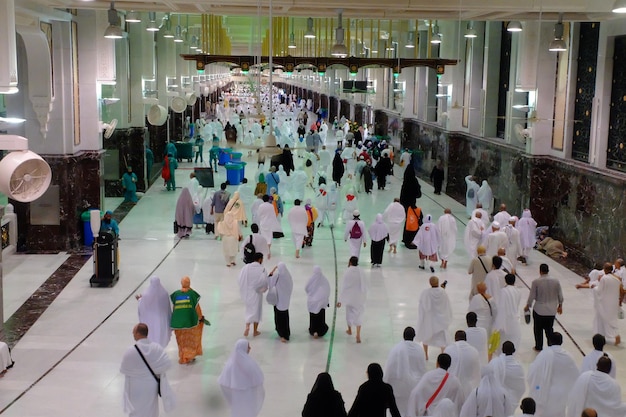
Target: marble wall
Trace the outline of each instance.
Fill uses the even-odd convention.
[[[517,148],[495,140],[470,136],[459,132],[447,132],[438,127],[413,120],[404,119],[404,128],[407,133],[402,146],[412,149],[420,149],[424,154],[419,176],[426,181],[437,158],[442,158],[446,169],[445,193],[461,202],[465,202],[465,176],[471,174],[478,177],[479,183],[486,178],[493,190],[496,204],[506,203],[509,212],[519,216],[524,208],[530,208],[538,224],[550,226],[555,237],[562,240],[571,254],[588,265],[614,259],[619,256],[626,256],[623,251],[626,246],[626,176],[607,170],[598,170],[582,163],[561,160],[545,156],[530,156]]]
[[[52,185],[59,185],[59,225],[30,225],[30,203],[22,203],[10,200],[15,207],[15,212],[18,218],[18,250],[38,253],[64,251],[82,248],[83,242],[82,223],[80,219],[81,213],[91,207],[101,207],[101,180],[100,171],[103,152],[95,151],[87,151],[72,155],[41,155],[51,167],[53,175]]]
[[[137,186],[137,190],[142,192],[147,189],[144,176],[145,162],[145,153],[144,142],[145,128],[132,128],[116,129],[112,136],[104,141],[104,149],[118,150],[119,154],[119,179],[126,171],[126,167],[131,166],[138,177]],[[105,180],[105,195],[108,197],[119,197],[123,196],[123,191],[120,179],[112,180]]]

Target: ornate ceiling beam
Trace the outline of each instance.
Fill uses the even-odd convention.
[[[445,66],[458,64],[456,59],[444,59],[440,58],[424,59],[400,58],[361,58],[351,57],[347,58],[325,57],[306,57],[276,56],[272,58],[274,66],[282,67],[285,71],[290,72],[297,70],[299,66],[313,67],[319,71],[324,72],[331,66],[342,66],[347,68],[355,74],[360,68],[371,67],[385,67],[393,69],[394,73],[399,73],[401,69],[412,67],[429,67],[435,69],[439,75],[445,73]],[[259,57],[251,56],[219,55],[191,54],[182,54],[183,59],[196,61],[196,70],[204,70],[205,65],[216,63],[225,63],[230,64],[235,68],[240,68],[246,72],[257,62],[264,64],[269,63],[269,56],[263,56]]]

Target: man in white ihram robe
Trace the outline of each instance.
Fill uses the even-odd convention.
[[[551,341],[551,345],[540,352],[529,367],[527,379],[529,390],[528,396],[535,400],[537,408],[537,415],[544,417],[564,417],[568,396],[579,374],[576,364],[568,352],[562,348],[562,335],[554,331]]]
[[[529,209],[524,209],[522,214],[522,218],[517,221],[516,228],[520,231],[520,235],[523,263],[526,263],[531,250],[533,249],[536,244],[536,231],[537,223],[532,217],[531,213]]]
[[[404,329],[403,339],[405,339],[393,347],[388,356],[384,372],[384,381],[391,385],[400,413],[403,417],[407,417],[407,407],[411,391],[418,384],[419,380],[426,372],[426,366],[423,348],[417,343],[413,341],[415,335],[415,331],[411,326]]]
[[[515,226],[518,220],[517,216],[512,216],[509,220],[508,225],[504,226],[503,230],[508,237],[509,240],[508,245],[506,252],[507,255],[511,261],[512,267],[516,267],[517,259],[518,257],[522,256],[521,234],[519,230]]]
[[[465,248],[471,260],[476,256],[478,246],[480,246],[483,239],[485,228],[482,219],[482,215],[480,212],[474,211],[471,220],[467,223],[464,235],[464,240]]]
[[[349,261],[348,267],[344,275],[341,289],[339,293],[337,307],[339,308],[343,306],[346,308],[347,334],[352,336],[352,326],[356,327],[356,342],[361,343],[360,335],[364,312],[367,293],[367,287],[366,282],[358,263],[358,258],[352,256]]]
[[[472,389],[478,386],[481,378],[480,365],[480,361],[478,351],[466,341],[466,333],[462,330],[455,332],[455,342],[446,347],[444,352],[451,356],[451,365],[448,371],[453,375],[457,376],[463,382],[462,387],[466,397]]]
[[[292,239],[295,246],[295,257],[300,258],[300,251],[302,248],[304,239],[308,234],[307,228],[308,216],[305,207],[301,205],[301,201],[297,198],[294,202],[294,207],[292,207],[288,213],[287,218],[290,225],[292,235]]]
[[[361,246],[366,247],[367,237],[366,232],[366,228],[364,222],[360,218],[360,214],[359,210],[353,210],[352,215],[354,219],[346,221],[346,226],[344,234],[344,240],[348,242],[350,250],[350,255],[358,258],[360,254]],[[360,229],[360,236],[356,237],[353,233],[353,229],[356,224]]]
[[[428,346],[431,345],[439,347],[443,350],[449,343],[448,328],[452,321],[452,311],[450,301],[447,294],[443,288],[439,287],[439,278],[432,276],[429,281],[431,287],[423,290],[420,296],[418,312],[418,320],[416,330],[416,336],[418,341],[422,342],[426,360],[428,360]]]
[[[446,269],[448,260],[451,254],[453,253],[456,246],[457,230],[456,219],[453,217],[449,208],[444,208],[444,214],[437,220],[437,227],[439,234],[439,248],[438,252],[441,259],[441,268]]]
[[[494,370],[495,375],[498,381],[507,391],[507,395],[509,398],[511,407],[506,415],[513,415],[514,411],[520,403],[522,397],[526,390],[526,382],[523,368],[513,355],[515,351],[515,346],[509,340],[502,345],[502,354],[493,358],[489,364]]]
[[[593,332],[604,336],[607,342],[613,344],[617,345],[621,342],[621,338],[619,334],[618,317],[620,306],[620,291],[622,287],[621,279],[612,272],[612,265],[609,263],[605,263],[604,268],[605,275],[598,277],[598,284],[592,289],[594,298],[594,307],[595,311],[593,327]]]
[[[496,256],[499,248],[503,248],[508,249],[508,242],[509,244],[508,236],[501,229],[501,224],[495,221],[491,224],[491,232],[487,235],[485,240],[486,252],[488,256]]]
[[[498,212],[494,216],[494,222],[498,222],[501,225],[505,225],[509,223],[509,220],[511,216],[506,210],[506,204],[501,204]]]
[[[505,389],[499,384],[492,368],[487,366],[482,369],[482,374],[479,385],[470,391],[458,417],[494,417],[501,416],[505,417],[511,415],[507,412],[511,409],[510,400]]]
[[[169,412],[175,407],[175,396],[167,380],[165,373],[171,366],[171,361],[163,348],[157,343],[151,342],[148,338],[148,327],[144,323],[140,323],[133,328],[133,334],[136,344],[128,348],[124,355],[120,368],[120,372],[125,375],[124,398],[124,411],[131,417],[159,417],[158,393],[162,396],[164,411]],[[137,350],[139,349],[152,370],[160,379],[160,383],[158,383]]]
[[[255,261],[245,265],[240,272],[238,280],[240,296],[245,305],[245,321],[246,325],[245,329],[244,336],[248,337],[250,324],[253,323],[253,335],[256,336],[260,334],[258,331],[258,325],[262,317],[263,293],[268,289],[268,276],[267,272],[262,264],[264,258],[260,252],[255,255]]]
[[[506,286],[500,290],[497,300],[497,312],[495,325],[495,329],[500,331],[500,338],[501,342],[510,341],[517,347],[521,339],[520,313],[521,309],[520,305],[521,299],[521,295],[520,290],[515,287],[515,275],[508,273],[505,277]]]
[[[465,180],[467,188],[466,193],[466,212],[469,218],[472,214],[476,207],[476,203],[478,202],[478,196],[477,194],[480,187],[479,186],[472,175],[465,176]]]
[[[466,322],[468,327],[465,329],[466,337],[466,341],[478,351],[480,364],[482,367],[488,363],[488,336],[485,329],[477,326],[477,321],[478,319],[476,313],[471,311],[466,314]]]
[[[483,180],[481,185],[477,192],[478,203],[482,204],[482,206],[487,213],[491,213],[494,209],[493,204],[493,192],[490,186],[487,181],[488,180]]]
[[[425,373],[420,379],[417,385],[412,389],[407,407],[407,417],[413,417],[433,415],[433,411],[436,410],[439,403],[446,398],[452,401],[455,405],[457,414],[460,411],[465,400],[464,392],[461,386],[461,383],[457,377],[448,372],[451,360],[448,354],[443,353],[438,356],[435,369]],[[434,394],[440,387],[441,388],[436,396]],[[426,406],[430,401],[430,406]]]
[[[247,339],[240,339],[235,343],[235,348],[226,363],[218,379],[219,384],[223,394],[231,408],[231,417],[256,417],[261,411],[264,401],[265,395],[264,384],[264,376],[262,371],[258,365],[249,354],[251,349]]]
[[[567,417],[579,417],[585,408],[592,408],[596,411],[598,416],[617,416],[621,417],[626,415],[626,404],[622,402],[621,387],[608,373],[613,362],[607,357],[603,357],[598,360],[597,370],[584,372],[577,379],[570,393],[567,408]]]
[[[393,202],[389,204],[383,213],[383,217],[389,230],[389,239],[390,251],[397,252],[397,245],[404,228],[404,222],[406,218],[406,213],[404,208],[400,203],[398,198],[394,198]]]
[[[609,372],[609,375],[614,378],[616,377],[616,370],[617,366],[616,362],[611,354],[603,350],[606,343],[606,340],[604,336],[599,334],[595,334],[592,339],[592,343],[595,349],[588,353],[587,353],[583,359],[581,366],[581,373],[588,371],[596,370],[598,361],[601,357],[606,356],[612,360],[612,366]]]
[[[257,223],[260,229],[260,234],[264,237],[267,242],[271,252],[271,246],[273,238],[273,232],[281,230],[274,207],[269,201],[269,197],[266,195],[263,196],[263,203],[259,205],[256,215],[257,217]]]
[[[418,247],[420,262],[419,268],[424,270],[429,265],[431,273],[435,272],[434,268],[430,262],[432,261],[437,262],[437,253],[439,246],[439,242],[440,240],[438,230],[435,224],[432,223],[432,215],[429,214],[424,217],[424,222],[420,227],[412,243]]]

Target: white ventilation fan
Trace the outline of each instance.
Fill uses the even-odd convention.
[[[106,123],[101,122],[101,129],[103,129],[104,130],[103,135],[105,139],[109,139],[112,135],[113,134],[118,123],[118,119],[112,119],[108,124]]]
[[[186,101],[188,106],[194,106],[196,102],[198,97],[196,93],[187,93],[185,97]]]
[[[187,101],[184,97],[176,96],[178,97],[173,97],[171,101],[171,106],[172,110],[176,113],[182,113],[186,110],[187,106]]]
[[[147,115],[147,119],[150,124],[154,126],[163,126],[166,122],[168,117],[168,113],[167,109],[163,106],[155,104],[151,106],[149,110]]]
[[[530,128],[524,128],[523,124],[519,124],[515,124],[514,129],[515,135],[517,139],[521,142],[525,144],[526,143],[528,139],[532,137],[532,129]]]
[[[12,199],[22,202],[31,202],[42,196],[46,191],[51,183],[52,173],[49,165],[44,159],[35,153],[28,150],[28,139],[14,135],[2,135],[0,138],[0,149],[14,151],[7,154],[0,162],[0,191]]]

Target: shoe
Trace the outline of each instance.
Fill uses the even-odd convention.
[[[533,346],[533,350],[536,352],[541,352],[542,350],[542,348],[534,347]]]
[[[421,266],[418,266],[419,269],[424,270],[425,270],[425,267],[420,265]]]
[[[431,266],[430,269],[431,273],[434,273],[435,271],[434,267]]]

